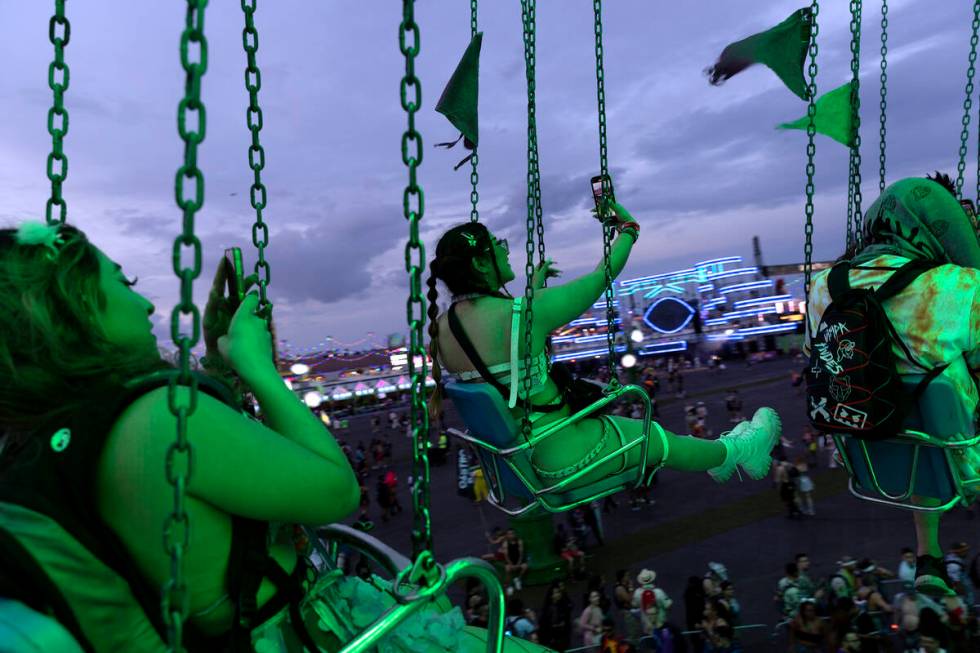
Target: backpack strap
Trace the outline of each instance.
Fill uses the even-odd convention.
[[[883,302],[897,294],[905,288],[921,274],[940,265],[937,261],[918,259],[906,263],[890,276],[888,280],[874,291],[875,295],[879,302]]]
[[[851,289],[849,282],[849,273],[852,267],[850,261],[843,261],[833,266],[828,276],[828,288],[832,302],[838,301],[842,295]]]
[[[486,365],[477,352],[456,314],[456,303],[450,306],[447,317],[450,330],[469,360],[479,373],[482,379],[497,390],[506,402],[509,398],[510,389],[504,385],[490,373]],[[545,405],[531,405],[530,409],[536,412],[555,412],[564,407],[564,400],[560,403]]]

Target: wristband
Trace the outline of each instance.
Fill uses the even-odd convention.
[[[636,231],[638,233],[640,229],[640,225],[636,222],[631,220],[622,223],[618,225],[617,229],[621,232],[627,229],[631,229]]]

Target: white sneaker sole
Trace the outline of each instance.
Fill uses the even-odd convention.
[[[752,480],[761,480],[767,476],[771,466],[771,452],[781,436],[781,421],[778,415],[773,409],[765,407],[756,411],[751,421],[752,428],[757,429],[765,433],[764,455],[757,460],[750,463],[742,464],[742,468]]]

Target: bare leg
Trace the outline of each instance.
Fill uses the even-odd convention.
[[[939,541],[939,526],[942,513],[934,512],[926,512],[914,511],[913,516],[917,542],[917,556],[928,555],[942,559],[942,551]],[[913,503],[924,506],[935,506],[940,504],[937,500],[924,497],[913,497]]]

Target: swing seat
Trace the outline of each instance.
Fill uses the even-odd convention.
[[[539,509],[554,513],[567,511],[617,492],[640,485],[654,472],[648,472],[648,442],[651,429],[657,429],[666,449],[666,437],[661,427],[651,420],[651,402],[646,392],[637,385],[621,386],[576,414],[557,420],[532,436],[530,441],[522,441],[521,424],[513,416],[497,390],[488,384],[452,382],[446,385],[445,390],[467,427],[466,433],[451,428],[448,433],[474,446],[489,492],[488,501],[497,508],[512,516]],[[640,436],[624,444],[609,454],[598,458],[568,477],[549,486],[538,476],[531,464],[532,449],[537,443],[560,432],[566,427],[592,416],[606,406],[628,394],[637,395],[644,404],[644,427]],[[584,477],[602,465],[614,460],[634,447],[640,447],[642,463],[596,481],[586,486],[566,489],[571,483]]]
[[[966,477],[959,470],[958,459],[965,455],[965,450],[980,442],[976,434],[974,416],[963,403],[955,388],[944,374],[931,381],[916,404],[912,406],[905,423],[905,430],[891,439],[880,441],[866,441],[844,434],[832,434],[844,466],[850,476],[849,487],[852,494],[861,499],[905,509],[932,512],[943,512],[962,502],[967,506],[980,491],[980,478],[976,474]],[[920,506],[912,503],[912,496],[933,498],[939,502],[939,506]],[[903,377],[906,393],[914,390],[922,374]]]
[[[445,594],[445,587],[464,578],[475,578],[485,585],[490,603],[489,628],[465,627],[461,633],[459,651],[463,653],[496,653],[495,640],[501,643],[501,653],[549,653],[550,649],[528,641],[504,635],[504,593],[497,573],[489,563],[475,558],[462,558],[445,565],[445,575],[437,590],[431,597],[409,602],[394,596],[395,605],[379,617],[376,622],[355,640],[347,643],[339,653],[349,650],[362,650],[396,627],[403,615],[408,616],[421,606],[428,605],[439,611],[449,611],[452,606]],[[413,565],[409,559],[376,538],[345,525],[334,524],[316,529],[316,537],[309,538],[326,566],[336,568],[340,548],[349,548],[370,559],[388,575],[395,578]],[[363,634],[373,633],[371,642],[364,641]]]

